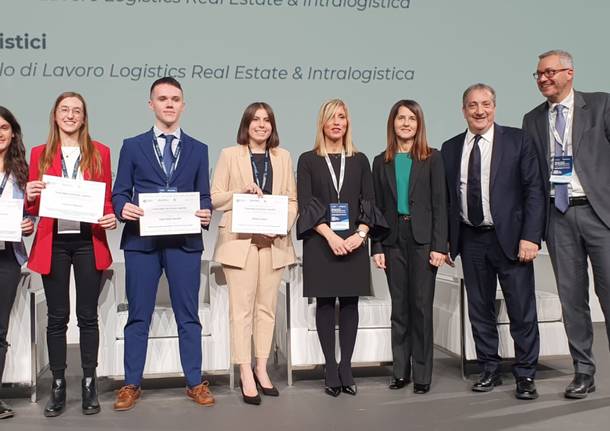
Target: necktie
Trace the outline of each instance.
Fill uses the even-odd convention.
[[[163,152],[163,162],[165,170],[166,175],[169,177],[172,165],[174,161],[174,155],[172,151],[171,144],[175,137],[170,134],[168,135],[160,135],[165,138],[165,144]]]
[[[565,213],[569,207],[568,184],[555,184],[555,206],[560,212]],[[563,111],[564,106],[559,104],[555,106],[556,116],[555,128],[561,140],[563,141],[565,132],[566,122]],[[564,149],[566,152],[568,148],[564,148],[555,138],[555,155],[556,157],[564,155]]]
[[[467,199],[468,218],[473,226],[479,226],[483,220],[482,196],[481,185],[481,153],[478,143],[481,139],[481,135],[475,135],[474,140],[474,144],[470,154],[468,166]]]

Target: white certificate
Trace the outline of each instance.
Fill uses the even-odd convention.
[[[144,211],[144,215],[140,219],[140,236],[148,236],[186,234],[201,233],[201,227],[200,220],[194,213],[200,209],[200,192],[169,192],[167,193],[143,193],[139,194],[139,206]]]
[[[11,199],[0,199],[0,241],[4,241],[17,242],[21,241],[21,224],[23,217],[23,199]]]
[[[255,194],[233,194],[232,233],[239,233],[270,234],[283,235],[287,235],[288,203],[288,197],[280,195],[265,195],[261,197]]]
[[[97,223],[103,215],[106,184],[102,182],[89,181],[59,177],[48,175],[44,175],[42,180],[45,184],[45,188],[41,191],[40,202],[39,215],[45,217],[91,223]]]

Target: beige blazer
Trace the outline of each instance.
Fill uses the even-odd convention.
[[[212,209],[225,212],[220,220],[213,261],[226,265],[244,268],[251,243],[252,234],[235,234],[231,232],[232,218],[232,201],[234,193],[240,193],[246,185],[253,182],[253,172],[248,147],[244,145],[236,145],[222,150],[215,168],[211,187]],[[270,150],[270,158],[273,175],[272,193],[276,195],[287,195],[289,203],[288,214],[288,235],[275,237],[271,247],[273,269],[278,269],[296,262],[296,257],[290,232],[298,213],[296,185],[290,153],[284,149],[276,147]]]

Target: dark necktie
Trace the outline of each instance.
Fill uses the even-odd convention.
[[[483,220],[482,194],[481,187],[481,152],[478,143],[481,139],[481,135],[475,135],[474,140],[474,144],[470,154],[468,166],[467,195],[467,199],[468,219],[473,226],[479,226]]]
[[[174,155],[172,151],[171,144],[174,139],[174,135],[168,134],[170,135],[160,135],[165,138],[165,144],[163,152],[163,162],[165,170],[166,175],[169,177],[172,165],[174,161]]]
[[[563,183],[561,184],[555,184],[555,206],[560,212],[565,213],[569,207],[568,184]],[[566,122],[563,112],[563,105],[555,105],[556,117],[555,128],[561,140],[564,141],[564,137]],[[566,142],[561,143],[554,139],[555,143],[555,157],[562,156],[567,153],[567,148],[561,144]]]

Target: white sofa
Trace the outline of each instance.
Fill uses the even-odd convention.
[[[280,288],[276,321],[276,342],[278,350],[283,353],[287,360],[288,385],[292,385],[292,374],[294,370],[310,368],[325,363],[316,331],[315,316],[315,301],[303,297],[302,266],[299,262],[288,269]],[[361,297],[359,303],[359,328],[352,360],[353,365],[376,364],[392,362],[390,327],[391,301],[384,271],[376,269],[371,263],[371,296]],[[337,358],[340,358],[339,343],[337,339]]]
[[[202,342],[203,355],[202,368],[206,373],[219,374],[229,374],[233,382],[232,368],[229,362],[230,357],[228,295],[228,290],[220,266],[202,260],[199,318],[202,324]],[[125,263],[117,262],[104,274],[103,285],[100,300],[100,349],[98,375],[122,379],[124,374],[123,360],[124,346],[124,327],[128,317],[127,302],[125,292]],[[162,275],[150,328],[147,358],[144,371],[144,378],[155,378],[182,375],[178,343],[177,328],[170,301],[167,280]]]
[[[464,375],[467,362],[476,360],[476,354],[470,321],[468,317],[467,298],[460,258],[457,259],[455,269],[445,265],[440,269],[437,277],[434,307],[434,343],[445,351],[462,359],[462,371]],[[569,355],[568,343],[563,324],[561,305],[557,294],[549,255],[541,252],[534,262],[536,285],[536,300],[540,338],[540,358],[547,357]],[[499,355],[505,359],[514,358],[514,343],[509,330],[509,321],[502,292],[498,284],[496,299],[496,308],[498,313]]]
[[[36,402],[37,396],[37,384],[39,376],[48,368],[48,354],[46,340],[47,316],[47,310],[45,298],[39,276],[34,277],[25,269],[21,275],[15,301],[11,313],[7,340],[10,345],[8,351],[2,380],[3,384],[22,386],[29,388],[32,402]]]

